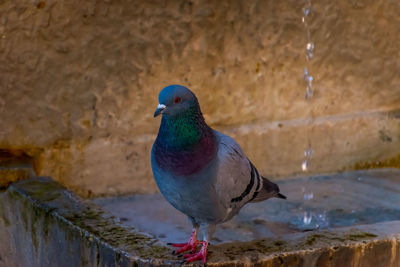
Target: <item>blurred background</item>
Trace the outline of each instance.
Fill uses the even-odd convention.
[[[150,150],[161,122],[153,117],[159,91],[169,84],[181,84],[190,88],[198,97],[207,122],[214,128],[234,137],[264,176],[277,180],[300,175],[306,170],[308,174],[383,167],[400,167],[400,5],[398,0],[359,1],[355,0],[319,1],[312,2],[312,12],[307,14],[308,1],[287,0],[231,1],[144,1],[76,0],[16,1],[0,0],[0,156],[13,155],[31,161],[37,174],[49,176],[84,197],[105,196],[133,193],[151,193],[157,191],[150,168]],[[19,177],[7,177],[0,184],[4,186]]]

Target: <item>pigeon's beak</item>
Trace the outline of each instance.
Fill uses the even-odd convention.
[[[157,108],[154,114],[154,117],[156,117],[161,114],[162,114],[166,107],[164,104],[159,104],[157,107]]]

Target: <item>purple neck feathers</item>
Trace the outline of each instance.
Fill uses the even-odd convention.
[[[165,118],[163,117],[159,133],[153,147],[154,158],[158,166],[163,170],[169,171],[178,176],[189,176],[200,171],[215,157],[217,149],[216,138],[214,132],[205,122],[201,113],[195,115],[196,119],[191,119],[186,116],[183,118]]]

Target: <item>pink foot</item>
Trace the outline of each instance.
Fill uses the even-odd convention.
[[[197,240],[196,234],[196,230],[193,230],[190,238],[188,242],[186,243],[168,243],[168,245],[170,245],[174,247],[181,248],[172,252],[174,255],[179,254],[183,252],[191,250],[193,254],[194,252],[195,254],[197,246],[200,244],[202,244],[202,242]]]
[[[203,244],[201,250],[197,253],[190,254],[184,255],[185,260],[183,261],[188,262],[192,262],[198,260],[202,260],[203,263],[206,264],[207,251],[208,243],[207,241],[202,241],[204,242],[200,242]]]

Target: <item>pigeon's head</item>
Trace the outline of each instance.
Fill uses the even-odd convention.
[[[159,94],[159,104],[154,114],[154,118],[161,114],[171,117],[184,113],[188,110],[193,108],[197,108],[199,104],[197,99],[193,92],[192,92],[187,88],[183,86],[179,85],[171,85],[164,88]]]

